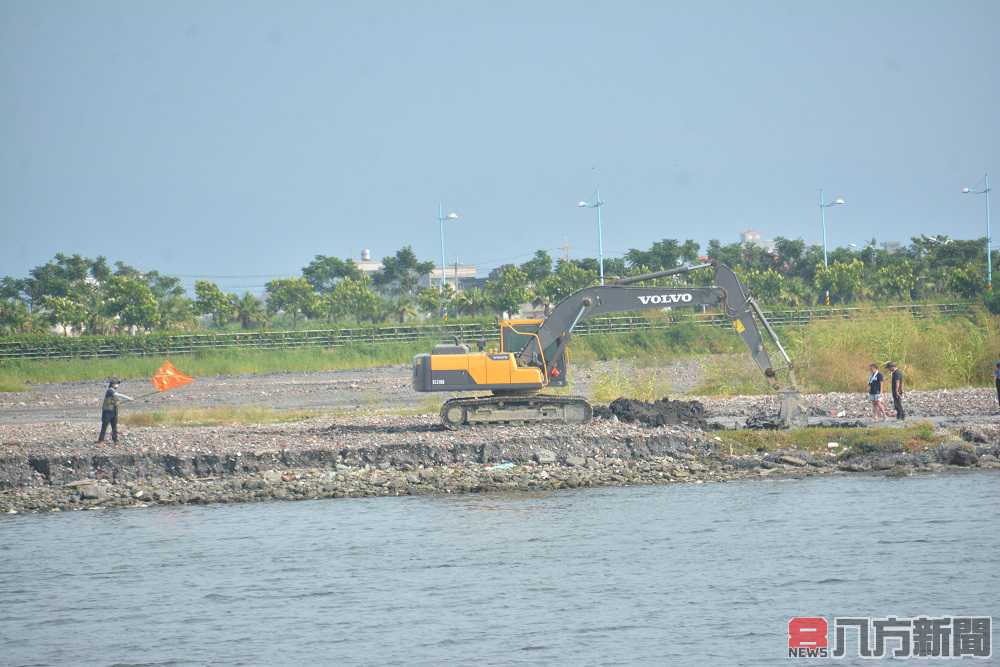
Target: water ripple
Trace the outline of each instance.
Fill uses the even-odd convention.
[[[2,523],[4,566],[0,571],[0,653],[5,664],[201,665],[332,664],[436,665],[463,661],[485,664],[726,664],[771,665],[781,656],[788,617],[805,614],[936,614],[960,611],[1000,617],[995,591],[1000,550],[1000,485],[987,475],[915,477],[888,484],[876,478],[805,479],[783,484],[747,483],[584,490],[528,495],[314,501],[76,513]],[[883,513],[875,524],[846,510],[859,500]],[[942,576],[967,552],[978,556],[962,560],[962,577]]]

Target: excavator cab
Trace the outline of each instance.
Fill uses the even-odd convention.
[[[541,319],[508,319],[500,321],[500,351],[512,353],[517,357],[532,342],[537,339],[539,330],[545,321]],[[566,355],[561,355],[556,361],[545,355],[536,355],[528,365],[541,369],[547,378],[547,385],[559,387],[566,385]]]

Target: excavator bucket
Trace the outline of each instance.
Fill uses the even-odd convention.
[[[808,425],[808,415],[800,393],[796,388],[786,388],[779,391],[780,401],[779,418],[785,428],[804,427]]]

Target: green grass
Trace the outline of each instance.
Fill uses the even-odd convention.
[[[642,330],[621,334],[600,334],[573,337],[571,345],[570,358],[571,363],[583,363],[621,359],[640,361],[662,362],[677,358],[700,355],[736,352],[743,350],[741,340],[731,330],[697,325],[681,321],[666,329],[652,330]]]
[[[319,417],[334,417],[353,416],[357,414],[356,409],[326,410],[279,410],[264,406],[249,406],[222,407],[199,409],[170,409],[158,411],[125,413],[121,417],[121,423],[134,427],[170,426],[174,427],[215,426],[245,424],[266,424],[296,422]],[[435,398],[429,398],[412,407],[394,408],[372,408],[367,411],[372,414],[401,416],[413,416],[429,414],[437,414],[441,407],[442,400]]]
[[[235,349],[206,351],[193,354],[170,356],[171,361],[182,371],[194,377],[358,369],[411,363],[414,354],[429,352],[437,340],[430,339],[416,342],[379,344],[358,344],[335,348],[300,348],[280,350]],[[677,357],[739,350],[740,340],[729,332],[683,322],[665,330],[649,330],[620,334],[605,334],[575,337],[571,345],[570,364],[613,359],[665,362]],[[35,384],[104,379],[112,376],[124,379],[144,379],[150,377],[163,361],[162,356],[126,356],[115,358],[83,358],[52,360],[16,360],[0,362],[0,391],[22,391],[26,383]]]
[[[750,454],[760,451],[773,451],[779,449],[794,449],[819,454],[832,451],[839,455],[884,449],[902,448],[911,451],[919,451],[939,444],[941,438],[936,437],[933,425],[928,422],[919,422],[902,427],[832,428],[804,428],[774,431],[746,430],[725,431],[718,434],[724,448],[735,454]],[[839,443],[837,448],[827,447],[830,442]]]
[[[658,400],[670,393],[671,387],[669,381],[659,369],[641,368],[634,368],[630,366],[625,368],[612,368],[607,370],[599,371],[594,378],[590,391],[590,397],[594,402],[607,403],[620,397],[651,401]]]
[[[429,351],[435,341],[419,341],[410,343],[392,343],[380,345],[354,345],[331,349],[317,348],[300,348],[281,350],[236,349],[200,352],[192,355],[171,355],[170,360],[182,371],[197,378],[206,376],[356,369],[410,363],[415,354]],[[0,387],[11,386],[7,391],[23,390],[24,382],[33,384],[102,379],[113,376],[123,379],[147,379],[162,364],[164,357],[156,356],[145,357],[127,356],[107,359],[84,358],[57,360],[19,360],[0,363]]]
[[[13,377],[8,377],[0,374],[0,392],[19,392],[26,391],[27,388],[23,381]]]
[[[696,395],[709,396],[725,396],[766,394],[772,391],[760,370],[748,355],[735,354],[706,359],[704,375],[692,392]]]
[[[293,410],[281,411],[261,406],[240,406],[197,409],[176,409],[150,412],[130,413],[125,414],[120,418],[124,424],[135,427],[172,426],[209,426],[243,424],[264,424],[300,421],[318,416],[320,412],[305,410]]]

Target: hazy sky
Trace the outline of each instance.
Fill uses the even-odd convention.
[[[665,238],[735,241],[743,228],[819,243],[818,188],[850,204],[827,212],[831,245],[940,232],[967,239],[984,235],[984,198],[958,194],[989,171],[999,180],[997,113],[1000,109],[1000,2],[475,2],[71,2],[0,0],[0,274],[21,275],[59,251],[106,257],[185,277],[215,276],[226,289],[257,291],[269,277],[295,274],[317,253],[356,257],[366,246],[377,259],[411,243],[421,258],[439,258],[437,202],[463,216],[446,229],[447,259],[478,264],[481,273],[503,262],[523,262],[538,247],[556,254],[567,239],[573,256],[596,256],[596,215],[574,206],[600,186],[605,201],[605,254],[612,255]]]

